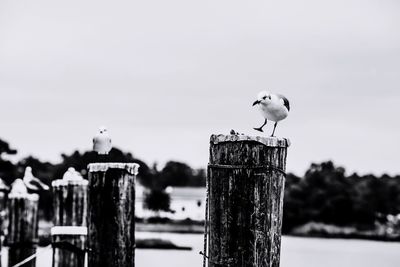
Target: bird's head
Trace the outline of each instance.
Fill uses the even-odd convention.
[[[271,100],[271,94],[269,92],[265,91],[262,91],[258,94],[257,99],[253,104],[253,106],[259,104],[268,104]]]
[[[28,165],[25,169],[25,175],[23,176],[32,176],[33,175],[32,172],[32,168],[29,166]]]
[[[105,126],[101,126],[100,128],[99,126],[99,131],[100,133],[104,133],[107,132],[107,128]]]

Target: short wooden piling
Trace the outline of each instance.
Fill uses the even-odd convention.
[[[83,267],[85,263],[85,255],[87,236],[87,193],[88,181],[83,179],[73,168],[69,168],[62,179],[53,181],[52,183],[53,193],[54,219],[54,226],[51,230],[53,251],[53,267]]]
[[[36,249],[38,242],[38,204],[39,196],[36,194],[29,194],[22,180],[20,179],[16,179],[12,186],[11,192],[8,196],[8,214],[9,218],[8,233],[5,243],[9,247],[8,266],[12,266],[36,254]],[[25,267],[35,267],[36,259],[34,256],[33,258],[23,265]]]
[[[89,267],[134,267],[135,263],[135,223],[134,219],[135,197],[135,178],[138,172],[139,165],[131,163],[94,163],[88,165],[89,175],[89,204],[88,211],[89,245],[90,249],[89,256]]]
[[[210,141],[210,157],[208,173],[209,228],[208,253],[208,267],[278,267],[280,262],[280,254],[282,214],[287,148],[290,142],[286,139],[259,137],[253,137],[242,135],[212,135]]]

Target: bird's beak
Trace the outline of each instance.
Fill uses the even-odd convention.
[[[259,100],[256,100],[253,104],[252,106],[254,106],[261,103],[260,102]]]

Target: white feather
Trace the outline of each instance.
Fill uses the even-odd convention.
[[[23,181],[26,187],[30,190],[36,191],[45,190],[49,190],[49,186],[48,186],[42,182],[37,178],[33,176],[32,172],[32,168],[28,166],[27,168],[26,166],[25,173],[23,179]]]
[[[100,127],[99,131],[95,136],[93,139],[93,150],[102,155],[107,155],[110,151],[112,148],[112,144],[110,136],[109,136],[106,128],[104,127]]]

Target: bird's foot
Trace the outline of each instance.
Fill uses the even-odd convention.
[[[261,132],[263,132],[262,128],[252,128],[255,130]]]

